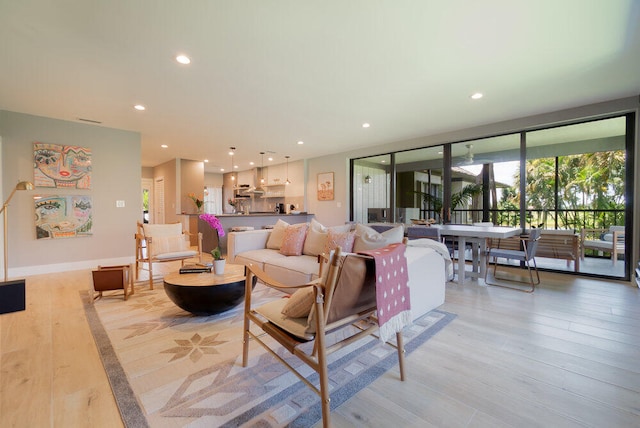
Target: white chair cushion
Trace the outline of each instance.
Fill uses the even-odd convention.
[[[174,253],[189,251],[189,245],[185,239],[184,235],[178,234],[180,235],[168,236],[152,236],[151,243],[152,257],[157,257],[161,254]]]
[[[191,257],[198,257],[198,252],[194,250],[186,250],[188,251],[170,252],[166,253],[156,254],[153,258],[157,260],[166,260],[179,259]]]

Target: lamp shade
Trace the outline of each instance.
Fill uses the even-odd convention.
[[[33,190],[34,188],[34,184],[28,181],[21,181],[19,182],[18,182],[15,188],[17,190]]]

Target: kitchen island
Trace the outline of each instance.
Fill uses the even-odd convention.
[[[280,219],[290,224],[305,223],[310,222],[314,215],[304,212],[297,214],[284,214],[265,212],[253,212],[249,214],[220,214],[215,216],[219,218],[226,235],[218,240],[217,232],[210,227],[209,224],[198,218],[198,231],[203,234],[203,242],[202,244],[203,252],[209,252],[217,246],[219,246],[224,255],[226,254],[227,242],[227,235],[233,228],[252,227],[255,229],[261,229],[269,226],[273,226]]]

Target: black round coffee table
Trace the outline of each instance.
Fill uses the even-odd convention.
[[[245,269],[243,265],[226,264],[225,273],[219,276],[213,273],[189,273],[181,274],[177,272],[169,274],[164,277],[164,286],[167,296],[180,308],[197,315],[208,315],[217,314],[229,310],[243,302],[245,293]],[[254,277],[254,287],[256,278]]]

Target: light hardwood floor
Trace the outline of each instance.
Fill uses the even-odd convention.
[[[449,282],[443,310],[459,315],[454,321],[407,358],[408,381],[399,382],[397,370],[391,370],[332,413],[333,425],[339,427],[508,427],[640,427],[640,288],[627,284],[545,273],[541,285],[533,295],[495,287],[483,287],[469,280],[463,287]],[[27,277],[27,311],[0,316],[0,427],[120,427],[122,423],[84,314],[80,293],[90,288],[91,278],[89,270]]]

